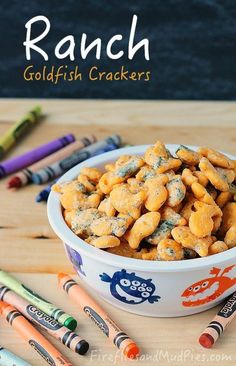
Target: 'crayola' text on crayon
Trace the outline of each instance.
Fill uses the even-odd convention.
[[[149,47],[149,42],[148,38],[144,38],[138,42],[135,41],[136,30],[138,18],[137,15],[133,15],[130,30],[127,50],[120,49],[119,51],[114,52],[114,43],[119,45],[123,38],[123,34],[116,34],[111,37],[105,46],[107,57],[111,59],[119,59],[126,55],[130,61],[140,49],[143,49],[144,57],[146,60],[150,60]],[[46,62],[50,59],[47,53],[43,48],[38,46],[37,44],[48,35],[51,27],[51,23],[47,17],[43,15],[32,17],[25,25],[26,29],[26,38],[23,44],[25,47],[26,59],[31,61],[31,51],[33,50],[41,55]],[[55,56],[59,59],[64,59],[68,58],[73,62],[75,59],[75,50],[77,53],[77,45],[74,36],[70,34],[61,39],[56,45],[54,51]],[[93,50],[95,50],[96,59],[100,60],[102,48],[104,46],[101,38],[96,38],[90,44],[87,40],[87,33],[82,33],[80,40],[80,49],[79,54],[82,59],[86,59],[89,53]],[[44,22],[45,26],[44,31],[33,39],[31,38],[33,25],[38,22]]]

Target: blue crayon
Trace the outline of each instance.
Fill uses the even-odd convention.
[[[89,158],[99,154],[119,148],[121,144],[121,137],[117,135],[113,135],[103,140],[101,140],[80,150],[65,158],[42,169],[37,172],[32,174],[32,182],[35,184],[43,184],[48,182],[60,176],[73,167],[83,161]]]
[[[0,365],[7,366],[33,366],[19,357],[15,355],[6,349],[0,346]]]
[[[38,193],[39,194],[35,197],[35,201],[39,203],[45,201],[43,202],[47,202],[49,195],[51,191],[51,188],[54,183],[56,183],[57,180],[55,180]]]

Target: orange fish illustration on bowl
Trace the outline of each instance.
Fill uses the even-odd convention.
[[[220,296],[226,291],[233,286],[236,285],[236,278],[231,278],[225,275],[227,273],[231,271],[236,265],[232,265],[223,269],[218,268],[214,267],[210,270],[209,274],[214,277],[209,277],[202,280],[198,282],[194,283],[189,287],[182,293],[181,297],[184,297],[184,299],[181,304],[186,307],[193,307],[203,305],[210,302],[214,300]]]

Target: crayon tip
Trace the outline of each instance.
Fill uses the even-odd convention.
[[[39,202],[43,201],[43,198],[41,194],[39,194],[35,197],[35,201],[39,203]]]
[[[200,336],[199,341],[199,342],[203,347],[207,348],[211,348],[214,343],[214,339],[213,338],[210,334],[206,333],[204,333]]]
[[[130,343],[132,344],[127,345],[127,348],[126,346],[123,352],[124,354],[127,358],[133,359],[137,358],[137,357],[140,353],[140,351],[138,347],[135,343]]]
[[[59,285],[63,279],[68,276],[68,275],[62,272],[60,272],[60,274],[59,272],[57,276],[58,280]]]
[[[16,177],[14,177],[10,179],[7,183],[7,187],[8,189],[15,188],[20,188],[22,184],[20,178]]]
[[[64,326],[71,330],[72,331],[74,331],[75,330],[77,326],[77,321],[72,317],[70,317],[66,319],[64,323]]]
[[[75,348],[76,353],[81,354],[79,355],[84,355],[88,350],[89,349],[89,345],[88,342],[82,339],[76,346],[76,350]]]

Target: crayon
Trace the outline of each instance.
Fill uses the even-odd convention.
[[[204,331],[199,338],[199,342],[203,347],[207,348],[211,348],[217,340],[223,333],[225,329],[235,317],[236,315],[236,292],[234,292],[232,296],[228,298],[228,299],[224,305],[214,318],[209,324],[207,328]]]
[[[35,201],[38,203],[42,202],[44,202],[42,201],[47,202],[49,195],[51,191],[52,186],[56,183],[57,179],[55,180],[44,188],[44,189],[39,192],[35,198]]]
[[[38,325],[48,333],[60,341],[66,346],[73,351],[79,354],[83,355],[87,352],[89,348],[89,344],[75,333],[69,330],[65,326],[61,325],[54,319],[50,317],[39,309],[25,300],[15,293],[6,287],[0,284],[0,300],[5,302],[14,307],[32,323]]]
[[[36,162],[66,146],[75,140],[74,135],[68,133],[68,135],[58,138],[47,143],[39,146],[36,148],[24,154],[18,156],[11,159],[6,160],[0,164],[0,178],[20,170]]]
[[[103,309],[67,274],[59,273],[58,278],[59,286],[67,292],[70,298],[72,298],[79,306],[82,310],[103,332],[113,343],[117,348],[121,350],[124,355],[129,358],[136,358],[139,353],[139,349],[137,345],[129,337],[126,333],[125,333],[111,320]]]
[[[82,149],[79,151],[74,153],[66,158],[54,163],[32,175],[32,180],[34,184],[41,184],[46,183],[51,180],[61,175],[68,170],[79,163],[93,156],[109,151],[116,149],[120,146],[121,140],[120,136],[116,135],[112,135],[104,140],[101,140],[87,147]]]
[[[96,142],[96,138],[92,135],[88,135],[74,142],[54,153],[48,156],[32,165],[21,171],[9,180],[7,184],[7,188],[19,188],[26,185],[31,182],[32,174],[45,167],[72,154],[73,153],[95,142]]]
[[[0,283],[12,290],[22,297],[27,300],[33,305],[37,306],[37,307],[48,315],[52,317],[60,323],[69,329],[74,331],[77,326],[77,321],[72,317],[60,309],[55,307],[55,306],[44,299],[36,293],[32,291],[28,288],[19,282],[19,281],[9,274],[0,269]]]
[[[0,365],[3,366],[32,366],[32,365],[22,359],[6,349],[0,346]]]
[[[34,350],[38,352],[41,357],[50,365],[59,366],[72,366],[72,364],[64,358],[64,357],[44,336],[35,329],[33,325],[29,321],[25,319],[21,313],[17,311],[14,307],[4,302],[0,301],[0,312],[7,321],[21,336]]]
[[[31,127],[37,123],[42,115],[41,107],[37,106],[32,110],[22,119],[18,122],[17,122],[8,130],[6,132],[0,139],[0,160],[4,156],[5,152],[9,150],[16,142],[19,138],[23,136],[30,128]]]

